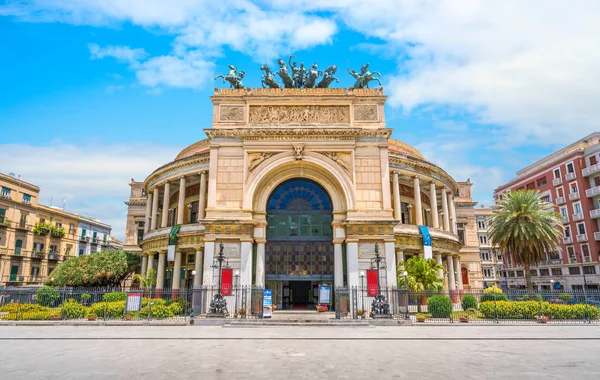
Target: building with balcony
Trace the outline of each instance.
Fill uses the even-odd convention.
[[[480,252],[481,262],[482,280],[484,284],[484,287],[495,285],[500,286],[505,286],[506,279],[501,277],[504,267],[502,255],[492,243],[488,235],[488,218],[493,214],[493,209],[483,207],[474,209],[476,220],[478,241]]]
[[[79,215],[79,219],[77,239],[77,256],[87,255],[104,250],[108,250],[111,231],[111,226],[104,223],[97,219],[81,215]]]
[[[145,213],[148,197],[144,188],[144,182],[135,181],[132,177],[130,184],[130,195],[129,200],[125,202],[128,208],[127,212],[126,231],[125,240],[123,249],[127,252],[141,254],[142,250],[140,245],[142,241],[145,230]]]
[[[215,90],[212,100],[214,107],[213,126],[205,131],[208,138],[183,149],[173,161],[158,168],[145,179],[141,188],[132,180],[128,214],[126,248],[141,244],[143,273],[149,268],[157,269],[157,288],[176,288],[188,285],[213,287],[219,280],[214,260],[222,246],[227,267],[239,273],[239,284],[265,286],[273,290],[274,303],[281,305],[285,288],[298,296],[295,302],[303,302],[316,284],[327,283],[340,287],[361,285],[361,274],[371,268],[376,246],[385,260],[385,269],[380,272],[382,284],[395,285],[397,280],[396,264],[414,255],[424,255],[424,242],[431,238],[433,257],[446,268],[439,273],[451,291],[480,285],[479,251],[463,253],[456,224],[465,218],[455,200],[461,199],[459,184],[441,168],[429,162],[414,147],[390,138],[391,129],[386,128],[383,108],[386,99],[381,89],[285,89]],[[145,203],[144,218],[140,220],[139,207]],[[143,226],[143,240],[138,238]]]
[[[496,197],[509,190],[524,189],[536,189],[543,193],[544,200],[554,203],[563,220],[564,235],[560,242],[558,252],[547,252],[547,258],[536,268],[531,270],[533,282],[540,288],[549,288],[554,280],[565,289],[581,289],[584,284],[583,274],[585,271],[588,288],[597,289],[600,284],[599,246],[600,192],[600,133],[595,132],[517,172],[517,177],[508,183],[497,188],[495,192]],[[505,257],[505,267],[508,287],[523,287],[525,283],[523,269],[512,264],[509,257]]]
[[[40,285],[46,282],[48,274],[60,263],[67,258],[75,255],[78,242],[78,228],[80,221],[80,216],[66,212],[60,208],[46,206],[39,204],[39,187],[9,175],[0,174],[0,186],[2,194],[0,198],[0,286]]]

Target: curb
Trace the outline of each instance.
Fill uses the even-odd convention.
[[[0,321],[0,327],[3,326],[188,326],[191,322],[188,320],[184,321]]]

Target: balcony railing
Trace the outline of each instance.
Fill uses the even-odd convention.
[[[558,186],[562,184],[562,178],[560,177],[558,178],[554,178],[552,182],[554,186]]]
[[[573,241],[572,237],[563,237],[563,243],[566,245],[572,244],[573,242]]]
[[[595,231],[594,236],[595,241],[600,241],[600,232],[596,232]]]
[[[567,181],[571,181],[576,179],[576,175],[575,172],[570,172],[572,173],[567,173],[565,177],[565,178]]]
[[[2,278],[5,282],[10,283],[44,283],[45,281],[45,277],[41,276],[26,276],[19,274],[9,274],[11,275],[3,276]]]
[[[49,253],[48,255],[48,259],[51,260],[60,260],[61,256],[57,253],[53,252],[55,253]]]
[[[578,234],[577,237],[577,241],[579,242],[583,242],[587,241],[587,234]]]
[[[565,224],[569,223],[569,219],[568,216],[562,215],[561,214],[561,219],[563,224]]]
[[[582,175],[585,176],[589,176],[594,174],[600,172],[600,164],[594,164],[596,165],[589,166],[583,169],[582,170]]]
[[[557,197],[556,200],[556,204],[558,205],[562,205],[566,203],[566,201],[565,197]]]
[[[590,198],[593,197],[600,195],[600,186],[595,186],[588,189],[586,191],[586,196]]]
[[[4,192],[0,193],[0,198],[9,199],[11,199],[10,192]]]
[[[600,209],[595,209],[590,211],[590,217],[594,219],[596,218],[600,218]]]
[[[571,201],[575,201],[580,199],[580,195],[579,192],[574,192],[569,194],[569,198]]]
[[[584,219],[584,217],[582,213],[576,213],[572,215],[572,217],[573,221],[579,221]]]

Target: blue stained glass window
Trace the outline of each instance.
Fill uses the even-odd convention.
[[[332,204],[329,196],[321,186],[312,181],[304,179],[293,179],[282,184],[272,193],[267,206],[267,212],[305,213],[313,211],[330,212],[333,210]]]

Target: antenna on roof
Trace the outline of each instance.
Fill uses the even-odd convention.
[[[66,202],[66,197],[63,197],[62,207],[63,211],[65,210]]]
[[[10,174],[9,172],[9,176],[13,178],[15,177],[15,174],[11,172]]]

